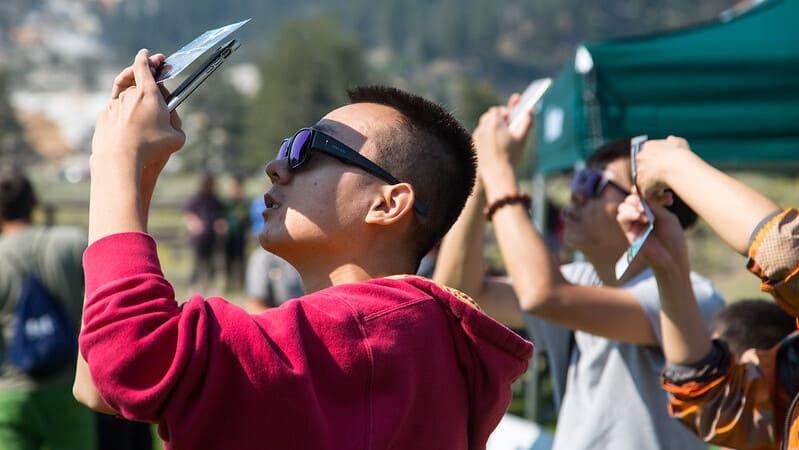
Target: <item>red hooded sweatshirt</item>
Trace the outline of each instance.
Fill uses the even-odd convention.
[[[429,449],[482,449],[511,400],[511,383],[524,373],[533,350],[532,345],[481,312],[467,296],[419,277],[392,277],[333,287],[298,298],[256,316],[220,298],[194,297],[178,306],[173,289],[162,274],[153,238],[143,233],[120,233],[101,239],[90,246],[84,254],[87,300],[79,343],[98,391],[107,403],[127,418],[157,423],[167,449],[312,449],[316,450]]]

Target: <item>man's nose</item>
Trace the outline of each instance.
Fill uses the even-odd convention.
[[[268,176],[273,184],[285,184],[289,182],[291,178],[291,173],[288,168],[288,158],[283,158],[281,159],[276,159],[268,162],[265,167],[265,172]]]

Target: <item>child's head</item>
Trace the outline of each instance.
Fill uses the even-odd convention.
[[[711,322],[711,331],[713,335],[726,341],[730,349],[735,355],[739,356],[746,350],[751,348],[762,349],[767,349],[772,347],[796,329],[795,318],[788,314],[780,307],[772,301],[759,299],[743,299],[729,304],[718,313]]]

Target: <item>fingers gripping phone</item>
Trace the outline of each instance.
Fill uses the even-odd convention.
[[[207,57],[205,61],[178,86],[166,99],[167,105],[170,112],[172,111],[194,92],[204,81],[222,65],[230,55],[240,47],[240,40],[234,39],[224,44]]]
[[[512,129],[518,127],[521,119],[524,115],[529,115],[535,106],[542,98],[552,84],[552,78],[541,78],[533,81],[528,85],[521,95],[520,99],[516,106],[509,112],[509,127]]]

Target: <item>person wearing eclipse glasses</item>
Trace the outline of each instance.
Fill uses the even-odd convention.
[[[515,174],[532,121],[517,129],[508,129],[507,116],[517,97],[512,96],[507,107],[497,106],[484,113],[473,135],[479,162],[479,181],[461,216],[441,243],[434,280],[454,287],[477,299],[488,314],[515,329],[525,329],[539,350],[545,351],[552,376],[556,406],[559,410],[553,449],[705,449],[706,445],[666,413],[667,397],[660,387],[659,375],[664,363],[661,342],[658,288],[651,271],[640,257],[635,259],[625,275],[617,281],[614,266],[630,245],[616,220],[617,209],[632,189],[630,170],[630,139],[609,141],[590,155],[584,168],[573,176],[570,204],[563,209],[564,243],[581,252],[587,261],[559,265],[529,217],[530,197],[521,190]],[[491,220],[508,278],[486,277],[483,247],[485,224]],[[705,324],[723,305],[723,299],[709,281],[693,273],[691,280]],[[677,201],[672,205],[684,227],[691,224],[697,216]]]
[[[265,196],[264,226],[258,238],[263,247],[289,261],[301,275],[308,294],[254,316],[223,299],[194,296],[180,306],[159,265],[155,240],[146,233],[148,206],[160,170],[185,141],[177,114],[169,113],[152,72],[164,59],[143,49],[116,79],[108,107],[98,117],[92,146],[89,245],[84,257],[86,296],[80,342],[81,354],[74,389],[77,399],[93,408],[137,420],[155,422],[167,449],[364,449],[403,448],[482,449],[511,400],[511,383],[526,371],[533,345],[486,315],[465,294],[413,275],[421,259],[456,219],[471,190],[475,176],[474,153],[469,134],[442,107],[391,87],[363,87],[350,91],[351,103],[330,112],[312,127],[300,130],[281,145],[278,158],[265,165],[272,186]]]

